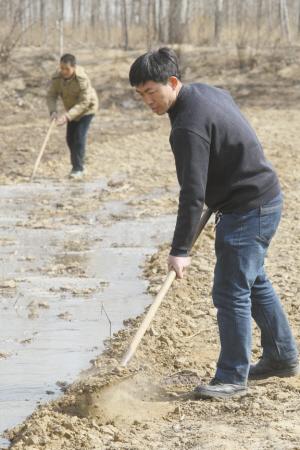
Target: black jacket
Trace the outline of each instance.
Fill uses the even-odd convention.
[[[169,115],[172,128],[170,136],[170,143],[174,154],[178,179],[180,186],[179,206],[176,226],[173,239],[171,255],[188,255],[200,218],[204,203],[214,211],[220,211],[224,213],[250,210],[259,207],[273,198],[281,192],[278,179],[271,165],[265,158],[262,147],[254,131],[237,106],[228,92],[205,84],[193,84],[182,87],[175,103],[169,111]]]

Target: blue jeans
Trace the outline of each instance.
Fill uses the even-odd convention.
[[[286,317],[279,300],[265,272],[264,265],[264,259],[271,240],[275,233],[280,220],[282,208],[282,198],[280,194],[270,202],[259,208],[242,213],[235,213],[223,214],[216,228],[216,240],[215,244],[216,258],[213,291],[213,299],[217,312],[221,349],[215,377],[223,383],[246,384],[250,365],[252,333],[252,316],[257,324],[261,331],[261,343],[263,350],[263,357],[279,361],[286,361],[295,359],[298,355],[297,348]]]
[[[72,167],[74,171],[83,171],[84,167],[85,150],[87,133],[91,122],[94,116],[93,114],[84,116],[77,121],[74,120],[67,123],[67,130],[66,137],[67,143],[70,150],[71,161]]]

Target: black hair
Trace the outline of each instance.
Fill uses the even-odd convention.
[[[165,84],[167,83],[169,77],[174,76],[180,80],[181,76],[178,64],[178,59],[176,53],[171,48],[164,47],[157,50],[148,52],[138,57],[131,66],[129,74],[129,79],[131,86],[137,86],[145,83],[148,81],[152,81]]]
[[[60,63],[67,64],[68,64],[73,67],[76,65],[76,57],[74,55],[66,53],[67,54],[62,55],[60,59]]]

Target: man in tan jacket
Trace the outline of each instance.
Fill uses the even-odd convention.
[[[47,94],[47,103],[51,119],[56,121],[58,125],[62,125],[67,124],[67,131],[66,136],[67,144],[70,150],[72,169],[69,177],[76,178],[82,178],[84,174],[84,166],[85,148],[87,133],[91,122],[98,108],[98,99],[97,94],[83,68],[76,65],[76,57],[70,54],[64,54],[60,60],[60,67],[52,77]],[[57,115],[57,98],[61,98],[66,112],[60,116]]]

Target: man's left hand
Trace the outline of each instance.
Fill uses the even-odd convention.
[[[187,256],[175,256],[169,255],[168,260],[168,266],[169,270],[174,269],[176,273],[178,278],[182,279],[184,275],[184,269],[188,267],[189,266],[191,262],[191,258]]]
[[[67,118],[66,114],[62,114],[64,115],[59,116],[56,121],[56,122],[58,126],[62,126],[66,124],[68,122],[68,118]]]

